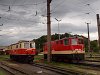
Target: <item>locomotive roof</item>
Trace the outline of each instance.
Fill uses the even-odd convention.
[[[54,40],[50,42],[52,42],[62,40],[66,39],[71,39],[76,38],[83,39],[83,37],[75,36],[73,37],[69,37],[67,38],[67,37],[60,39]],[[45,45],[47,43],[46,41]]]
[[[20,42],[30,42],[26,40],[19,40],[21,41],[17,41]]]
[[[59,40],[67,39],[71,39],[76,38],[83,39],[83,37],[79,37],[75,36],[76,37],[67,37],[69,38],[66,37]],[[53,41],[59,41],[57,40],[59,39],[55,40]]]

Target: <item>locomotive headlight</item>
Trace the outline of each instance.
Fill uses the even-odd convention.
[[[79,50],[80,51],[82,49],[75,49],[76,51]]]
[[[76,51],[80,49],[75,49]]]

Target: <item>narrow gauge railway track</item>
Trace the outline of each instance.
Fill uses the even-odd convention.
[[[95,62],[100,62],[100,60],[86,60],[84,61]]]
[[[38,67],[52,71],[53,71],[62,75],[81,75],[79,74],[83,75],[87,75],[81,72],[78,72],[67,69],[61,68],[62,67],[53,66],[45,64],[41,64],[33,63],[34,64],[30,64],[30,65]]]
[[[0,67],[6,71],[13,75],[29,75],[27,74],[26,73],[19,70],[7,65],[8,64],[0,63]]]
[[[86,56],[86,58],[100,58],[100,56],[95,56],[89,57],[91,56]]]
[[[95,68],[93,67],[100,69],[100,64],[96,62],[91,61],[93,62],[89,61],[88,62],[87,61],[76,63],[74,63],[72,64],[79,65],[91,67]]]

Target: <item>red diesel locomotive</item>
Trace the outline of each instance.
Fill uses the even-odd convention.
[[[76,61],[84,60],[84,56],[85,52],[84,49],[84,45],[83,38],[81,37],[70,37],[68,38],[64,38],[59,40],[51,41],[51,48],[52,60],[57,61],[69,61],[73,62],[74,59],[75,61],[78,60]],[[48,52],[47,47],[47,43],[45,43],[43,47],[44,53],[44,59],[47,59],[47,54]]]
[[[10,53],[10,58],[16,61],[23,62],[33,62],[34,58],[34,57],[36,54],[37,53],[35,47],[35,43],[28,41],[19,41],[18,43],[10,45],[11,48]]]

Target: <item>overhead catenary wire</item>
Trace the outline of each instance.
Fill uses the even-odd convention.
[[[72,17],[70,18],[75,17],[81,16],[86,14],[89,15],[91,14],[92,15],[91,13],[93,12],[93,13],[97,14],[96,13],[92,7],[90,5],[90,10],[91,8],[92,12],[89,11],[85,12],[84,13],[79,15],[71,16]],[[83,4],[82,2],[81,6],[86,7],[84,5],[86,4],[82,5]],[[55,11],[50,14],[57,12]],[[83,19],[85,18],[80,17]],[[83,11],[85,11],[84,9]],[[83,17],[85,17],[84,15]]]
[[[60,5],[62,5],[63,3],[66,3],[64,1],[61,1],[59,4],[56,5],[51,11],[51,14],[53,14],[56,13],[56,11]],[[70,8],[72,11],[74,8]],[[78,3],[77,5],[79,5]],[[81,5],[82,7],[83,5]],[[76,16],[78,16],[77,14]],[[64,9],[64,10],[66,10]],[[54,9],[55,9],[55,10]],[[54,11],[53,11],[54,10]],[[85,14],[85,13],[84,13]],[[79,16],[80,16],[80,15]]]
[[[63,3],[63,1],[61,1],[62,3],[60,3],[54,7],[53,9],[57,9],[56,8],[58,9],[58,7],[56,6],[60,6],[58,5]],[[34,3],[35,7],[36,5],[37,4],[39,3]],[[16,5],[14,4],[12,5],[10,6],[12,6]],[[24,5],[24,4],[23,3],[23,5]],[[51,11],[52,11],[52,10],[51,9]]]
[[[35,3],[35,6],[37,6],[37,3]],[[36,11],[36,15],[35,16],[37,15],[37,9]],[[60,4],[61,3],[57,4],[56,6]],[[54,10],[56,8],[55,6]],[[11,5],[12,6],[15,4]],[[34,22],[37,23],[39,22]],[[61,2],[63,2],[62,0]],[[10,18],[10,20],[11,20],[11,19]],[[13,18],[13,20],[14,20],[14,19]],[[18,21],[18,20],[17,19],[17,21]],[[42,21],[42,23],[43,23],[43,22]]]
[[[90,4],[86,4],[92,11],[95,15],[96,13],[92,7],[91,8]]]
[[[66,2],[62,1],[57,4],[55,4],[56,6],[51,10],[51,14],[55,13],[59,8],[58,7],[62,5],[62,4]],[[82,6],[84,5],[81,5],[78,7]],[[71,8],[70,8],[70,9],[74,10]],[[79,5],[78,3],[77,5]]]
[[[5,6],[25,6],[36,5],[40,5],[45,3],[47,2],[40,2],[42,3],[38,3],[30,4],[16,4],[12,5],[10,4],[1,4],[0,2],[0,5]]]
[[[11,17],[11,13],[13,10],[12,11],[12,6],[16,6],[14,5],[15,3],[14,4],[15,0],[14,0],[12,4],[11,2],[10,6],[8,5],[6,5],[10,8],[8,10],[10,14],[10,18],[6,17],[8,18],[4,17],[3,16],[4,19],[11,20],[20,21],[20,20],[16,19],[12,19]],[[46,3],[47,2],[42,2],[40,3],[34,3],[34,4],[36,7],[36,12],[34,16],[37,16],[38,12],[37,14],[37,5],[42,3]],[[42,23],[43,25],[43,22],[31,21],[28,22],[38,23]],[[25,21],[26,20],[22,20],[21,21]],[[24,5],[25,5],[25,4],[24,3]],[[14,10],[14,12],[15,12],[15,11]]]
[[[84,2],[83,2],[80,0],[83,5],[84,3],[84,6],[88,6],[91,11],[95,14],[96,14],[95,10],[91,7],[91,3],[88,3],[88,0]]]
[[[24,23],[25,20],[25,23],[34,23],[37,24],[35,23],[40,24],[47,24],[45,22],[41,21],[40,22],[38,21],[30,20],[26,19],[22,18],[24,19],[20,19],[16,18],[18,19],[14,18],[8,17],[5,16],[4,18],[4,16],[1,18],[5,20],[5,22],[9,21],[13,21],[11,20],[16,21],[18,21],[18,23],[21,23],[19,22]],[[10,27],[12,27],[11,25]],[[7,23],[5,23],[5,24],[6,24]]]
[[[64,2],[62,0],[62,2],[58,4],[51,10],[51,14],[55,13],[59,6],[63,4]],[[81,1],[81,5],[80,3],[76,5],[80,5],[79,4],[82,6],[87,5],[85,4],[89,1],[88,0],[84,2],[80,0]],[[90,5],[89,7],[92,11],[92,12],[96,14],[96,13],[92,7]],[[83,4],[85,5],[82,5]]]
[[[9,14],[10,12],[10,16],[11,14],[11,10],[12,6],[17,6],[30,5],[35,5],[36,7],[36,9],[38,4],[46,3],[47,2],[36,3],[32,4],[28,4],[18,5],[14,4],[15,1],[14,0],[12,4],[4,4],[4,6],[8,6],[9,7],[8,11],[10,11]],[[36,11],[35,16],[37,16],[37,9]],[[12,19],[8,18],[6,19],[10,19],[10,20]],[[2,5],[2,4],[1,3],[1,5]],[[13,18],[13,20],[14,20],[14,19]],[[43,23],[43,22],[42,21],[42,23]]]
[[[59,2],[51,11],[51,13],[57,12],[56,11],[60,5],[62,5],[64,3],[64,1]],[[55,11],[53,11],[54,9]],[[56,10],[55,9],[56,9]]]
[[[11,18],[1,17],[7,20],[10,20],[10,21],[14,20],[19,22],[20,21],[25,21],[35,23],[43,23],[41,22],[33,21],[29,21],[20,19],[16,19],[12,18],[12,20]]]

